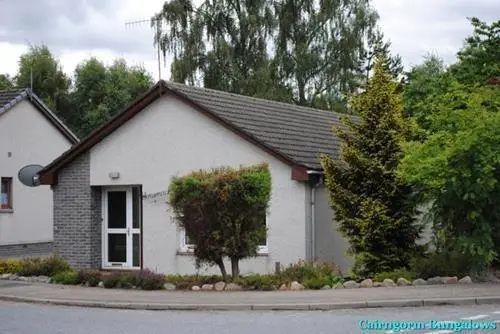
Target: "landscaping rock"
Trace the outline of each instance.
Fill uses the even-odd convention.
[[[412,284],[411,282],[406,279],[402,277],[400,277],[399,279],[398,277],[397,284],[399,286],[408,286]]]
[[[165,283],[164,285],[164,289],[166,290],[173,291],[171,290],[176,290],[176,286],[174,284],[170,283]]]
[[[360,284],[352,280],[348,281],[343,284],[344,286],[344,288],[349,288],[347,289],[354,288],[359,288],[360,286]]]
[[[445,277],[443,282],[445,283],[443,284],[456,284],[458,283],[458,279],[455,275],[455,277]]]
[[[226,285],[225,290],[228,291],[239,291],[243,289],[240,285],[234,283],[230,283]]]
[[[19,276],[18,279],[20,281],[28,281],[31,279],[29,277]]]
[[[192,286],[191,290],[194,291],[200,291],[201,289],[199,286],[195,285],[196,286]]]
[[[320,289],[323,290],[331,289],[331,286],[329,285],[325,285]]]
[[[0,277],[2,279],[11,279],[9,278],[13,275],[9,273],[5,273],[7,274],[2,274]]]
[[[466,276],[462,278],[457,282],[460,284],[471,284],[472,282],[472,280],[470,276]]]
[[[387,279],[389,278],[385,279],[384,280],[382,283],[384,287],[395,287],[396,285],[396,283],[391,279]]]
[[[366,279],[364,280],[360,283],[360,287],[363,288],[369,288],[373,287],[373,281],[370,279]]]
[[[9,279],[10,280],[18,280],[19,276],[16,274],[14,274],[10,276]]]
[[[427,281],[429,285],[433,285],[442,284],[444,283],[442,277],[436,276],[438,277],[433,277],[428,279]]]
[[[418,286],[427,285],[427,281],[425,281],[425,280],[421,278],[418,278],[414,280],[412,284],[415,286]]]
[[[339,282],[340,283],[337,283],[331,288],[336,289],[343,289],[344,287],[344,285],[343,284]]]
[[[98,287],[100,288],[104,288],[104,283],[105,282],[101,281],[98,283]]]
[[[282,284],[279,289],[281,291],[285,291],[289,289],[287,287],[286,284]]]
[[[373,282],[373,287],[382,287],[385,285],[381,282]]]
[[[214,285],[212,284],[203,284],[201,288],[202,290],[206,291],[210,291],[214,289]]]
[[[304,286],[296,281],[293,281],[290,285],[290,290],[295,291],[304,290]]]
[[[223,291],[226,286],[226,283],[222,281],[217,282],[214,286],[214,289],[217,291]]]

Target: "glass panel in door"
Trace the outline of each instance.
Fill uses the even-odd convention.
[[[127,234],[127,191],[108,191],[107,194],[107,241],[107,260],[111,265],[122,264],[127,264],[127,245],[128,241]]]

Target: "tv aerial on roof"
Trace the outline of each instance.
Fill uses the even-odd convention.
[[[39,173],[43,168],[41,165],[32,164],[23,167],[19,170],[18,174],[18,178],[21,183],[27,186],[32,187],[40,186]]]

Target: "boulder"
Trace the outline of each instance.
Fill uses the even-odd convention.
[[[164,285],[164,289],[167,290],[171,291],[172,290],[176,290],[176,286],[174,284],[170,283],[165,283]]]
[[[446,277],[443,279],[443,283],[446,284],[456,284],[458,283],[458,279],[455,275],[455,277]]]
[[[415,286],[418,286],[427,285],[427,283],[424,279],[420,278],[418,278],[414,280],[412,284]]]
[[[230,291],[238,291],[244,289],[239,285],[234,283],[230,283],[226,285],[225,290]]]
[[[443,278],[438,276],[436,277],[432,277],[427,280],[428,284],[431,285],[443,284]]]
[[[210,291],[214,289],[214,285],[212,284],[203,284],[201,288],[202,290],[206,291]]]
[[[20,277],[16,274],[14,274],[10,276],[9,279],[10,280],[18,280],[19,278]]]
[[[387,279],[389,278],[385,279],[384,280],[382,283],[384,287],[395,287],[396,285],[396,283],[391,279]]]
[[[293,281],[290,285],[290,290],[295,291],[297,291],[304,290],[304,286],[296,281]]]
[[[323,290],[331,289],[331,286],[329,285],[325,285],[320,289]]]
[[[214,289],[217,291],[223,291],[226,286],[226,283],[222,281],[217,282],[214,286]]]
[[[381,282],[373,282],[373,287],[382,287],[385,285]]]
[[[285,291],[289,289],[287,287],[286,284],[282,284],[279,289],[281,291]]]
[[[104,288],[104,283],[105,282],[101,281],[98,283],[98,287],[100,288]]]
[[[353,288],[359,288],[360,286],[360,284],[352,280],[350,280],[348,281],[343,284],[344,288],[350,289]]]
[[[344,285],[343,284],[339,282],[340,283],[337,283],[331,288],[336,289],[343,289],[344,287]]]
[[[8,279],[13,275],[9,273],[5,273],[5,274],[0,275],[0,278],[3,279]]]
[[[399,279],[398,277],[397,284],[399,286],[408,286],[412,284],[411,282],[406,279],[402,277],[400,277]]]
[[[366,279],[364,280],[360,283],[360,287],[363,288],[369,288],[373,287],[373,281],[370,279]]]
[[[472,282],[472,280],[470,276],[466,276],[462,278],[457,282],[460,284],[471,284]]]
[[[201,289],[199,286],[195,285],[191,287],[191,290],[194,291],[200,291]]]

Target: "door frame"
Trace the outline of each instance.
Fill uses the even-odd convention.
[[[143,268],[143,248],[142,199],[142,187],[138,185],[131,185],[127,186],[103,186],[101,190],[101,209],[102,214],[101,235],[101,245],[102,249],[101,256],[101,265],[103,269],[110,270],[138,270]],[[127,235],[126,240],[127,262],[122,262],[122,265],[113,265],[113,262],[108,262],[108,235],[110,231],[107,226],[108,226],[108,198],[107,193],[113,191],[125,191],[127,207],[126,218],[127,219],[126,228],[120,229],[110,229],[116,233],[123,233]],[[138,190],[139,201],[138,206],[139,228],[133,228],[133,189],[135,186]],[[140,245],[139,248],[139,266],[133,266],[133,234],[139,234]]]

